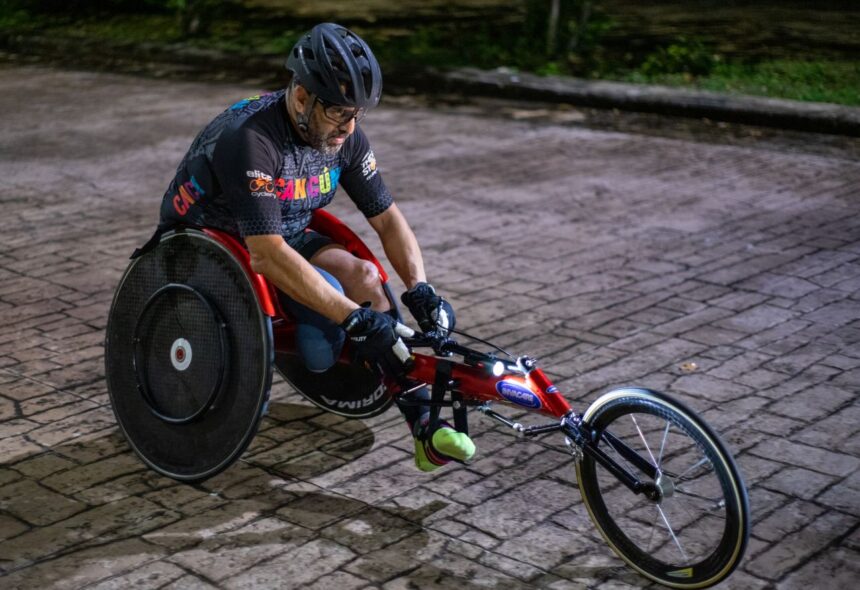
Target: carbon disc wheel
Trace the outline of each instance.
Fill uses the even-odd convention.
[[[133,260],[126,271],[115,294],[108,321],[105,349],[106,377],[111,404],[118,423],[133,450],[151,467],[163,475],[182,481],[199,481],[209,478],[235,462],[253,438],[268,400],[271,383],[273,350],[270,318],[263,314],[246,273],[230,251],[217,240],[200,231],[186,230],[168,233],[154,249]]]

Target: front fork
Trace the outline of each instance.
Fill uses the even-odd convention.
[[[583,456],[588,456],[605,468],[634,493],[644,495],[654,501],[660,501],[661,495],[659,487],[653,483],[644,482],[606,453],[597,443],[601,440],[618,454],[652,481],[656,481],[659,475],[657,468],[644,457],[607,431],[598,432],[582,422],[581,416],[572,411],[561,418],[560,422],[537,426],[525,427],[508,419],[492,410],[489,403],[484,403],[477,408],[482,414],[515,430],[520,437],[528,438],[551,432],[559,431],[564,434],[573,454],[577,460],[582,460]]]

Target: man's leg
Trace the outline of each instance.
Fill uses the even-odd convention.
[[[373,310],[385,312],[392,309],[382,287],[377,266],[371,262],[357,258],[341,246],[332,244],[320,249],[310,257],[309,261],[314,265],[325,270],[335,277],[343,287],[345,295],[350,299],[358,303],[370,302]]]
[[[423,471],[431,471],[447,463],[452,459],[461,460],[470,459],[475,451],[474,445],[467,435],[458,432],[446,423],[442,422],[441,427],[432,432],[429,431],[429,407],[424,405],[412,406],[397,405],[407,422],[415,441],[415,456],[416,466]],[[374,264],[356,257],[338,245],[329,245],[317,251],[309,260],[312,264],[329,272],[342,284],[347,297],[359,303],[370,302],[372,309],[385,312],[391,310],[391,306],[382,287],[378,270]],[[431,395],[425,386],[412,393],[417,401],[429,401]]]
[[[280,293],[280,300],[283,307],[296,319],[296,343],[299,354],[307,368],[313,372],[323,372],[329,369],[337,362],[345,341],[345,333],[337,324],[318,313],[288,297]],[[342,294],[344,291],[338,280],[324,269],[315,268],[326,280],[330,284]]]

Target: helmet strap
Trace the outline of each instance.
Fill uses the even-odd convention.
[[[307,95],[312,99],[310,102],[310,108],[307,107],[302,111],[294,107],[295,113],[296,125],[302,134],[307,134],[309,130],[309,114],[315,105],[316,98],[309,94]],[[291,102],[292,94],[298,81],[294,78],[288,86],[288,104]]]

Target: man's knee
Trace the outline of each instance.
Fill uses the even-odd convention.
[[[379,288],[381,284],[379,272],[375,264],[369,261],[358,259],[356,259],[357,263],[355,273],[356,283],[361,285],[365,290],[373,290]]]

